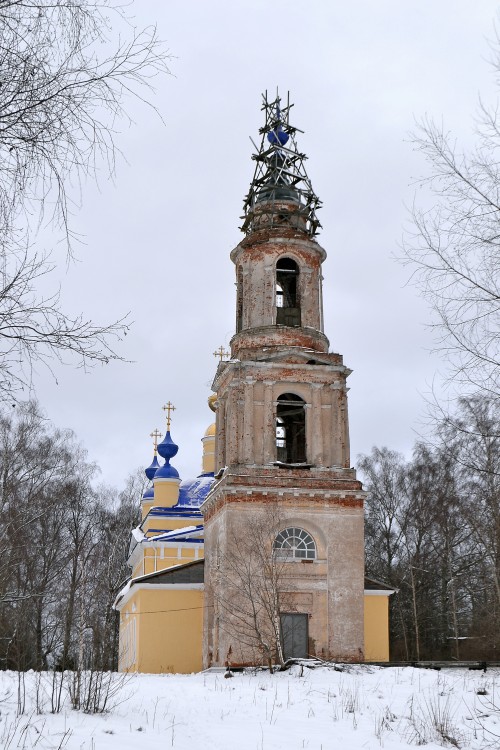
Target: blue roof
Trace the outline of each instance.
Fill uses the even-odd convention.
[[[143,495],[143,500],[152,499],[154,498],[154,489],[152,485],[148,488],[147,488]]]
[[[211,487],[214,481],[214,474],[213,473],[205,473],[200,475],[194,479],[182,481],[179,487],[179,498],[177,504],[174,508],[199,508],[206,498]]]
[[[184,480],[179,484],[179,496],[177,504],[171,507],[154,507],[149,511],[149,515],[170,516],[184,515],[193,516],[191,515],[200,516],[199,508],[206,498],[214,481],[214,473],[203,473],[194,479]],[[145,492],[143,496],[143,500],[154,499],[154,490],[152,485]],[[168,469],[174,468],[169,466]]]

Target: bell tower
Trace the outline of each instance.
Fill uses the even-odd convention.
[[[306,156],[297,148],[297,129],[290,123],[291,102],[271,101],[263,97],[264,126],[260,130],[261,142],[254,155],[255,173],[244,203],[243,239],[230,254],[236,270],[236,331],[231,341],[231,359],[219,363],[213,386],[216,395],[216,481],[202,508],[205,519],[205,585],[204,666],[258,663],[259,658],[276,659],[292,655],[356,661],[363,658],[363,592],[364,586],[363,489],[350,465],[346,379],[350,373],[340,354],[330,352],[323,325],[322,266],[327,254],[315,239],[320,226],[316,213],[320,206],[304,167]],[[273,579],[273,611],[265,614],[266,605],[255,606],[257,581]],[[274,636],[272,655],[263,653]],[[247,593],[242,579],[246,574],[249,579]]]

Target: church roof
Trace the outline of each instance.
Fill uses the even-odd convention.
[[[199,508],[206,498],[211,487],[214,481],[214,473],[207,473],[200,475],[194,479],[187,480],[183,480],[179,487],[179,496],[177,504],[174,508]]]
[[[365,576],[364,583],[364,587],[365,591],[385,591],[393,593],[397,590],[396,589],[384,583],[374,579]]]
[[[160,585],[165,583],[182,585],[183,584],[204,583],[204,559],[181,564],[165,569],[131,579],[123,587],[118,594],[112,607],[116,609],[118,605],[129,592],[134,585],[143,583]]]
[[[193,537],[203,536],[203,524],[198,525],[194,525],[168,531],[159,534],[153,537],[146,537],[140,541],[146,542],[156,541],[180,541],[189,540]]]

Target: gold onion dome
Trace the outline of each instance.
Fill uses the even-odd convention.
[[[204,437],[208,437],[215,436],[216,432],[216,425],[217,424],[213,423],[205,430]]]

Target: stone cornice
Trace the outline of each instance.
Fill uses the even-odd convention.
[[[219,367],[212,385],[213,390],[217,391],[225,385],[229,386],[237,371],[237,382],[245,383],[247,378],[252,378],[254,384],[260,382],[271,384],[278,382],[306,382],[312,385],[325,386],[341,389],[345,388],[345,379],[353,372],[341,363],[335,362],[331,364],[321,363],[311,365],[306,362],[287,362],[277,358],[264,361],[252,359],[253,360],[231,361],[222,363],[225,367]],[[321,355],[323,356],[340,357],[340,355]]]
[[[225,505],[236,504],[257,504],[262,505],[274,503],[279,499],[281,507],[285,507],[289,504],[298,511],[309,510],[316,510],[321,511],[335,507],[339,508],[363,510],[365,493],[361,491],[352,493],[342,492],[326,494],[321,492],[313,493],[287,491],[279,492],[263,492],[254,487],[250,488],[241,487],[230,490],[226,487],[216,491],[203,503],[202,510],[206,525]]]

